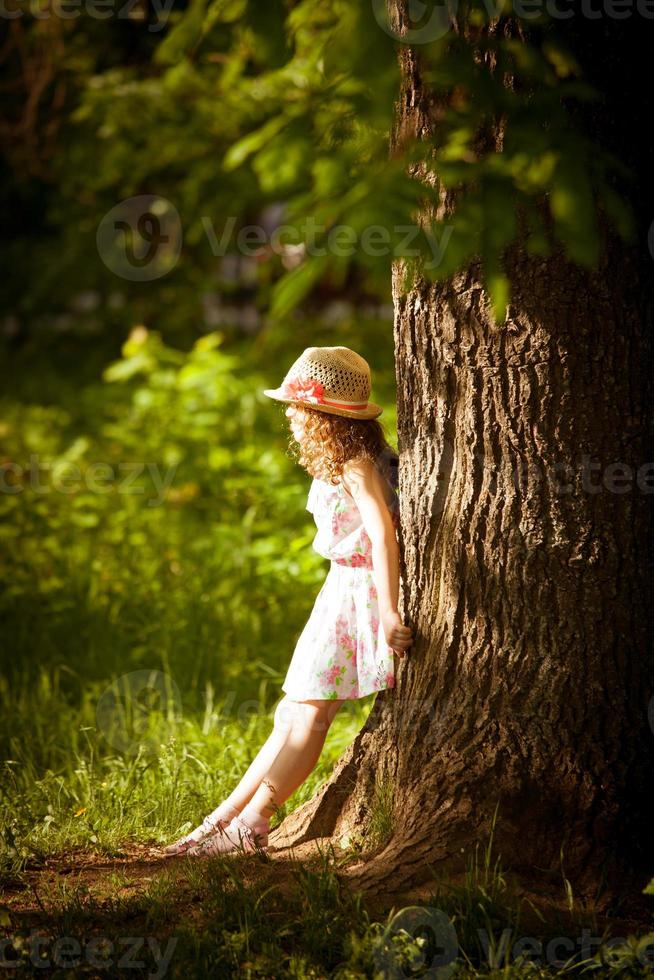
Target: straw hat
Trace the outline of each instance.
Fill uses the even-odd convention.
[[[369,365],[365,359],[349,348],[341,346],[328,347],[308,347],[294,363],[287,373],[281,386],[276,389],[265,389],[263,393],[273,399],[291,404],[304,405],[326,413],[355,418],[370,419],[378,417],[384,409],[369,400],[371,388],[371,377]]]

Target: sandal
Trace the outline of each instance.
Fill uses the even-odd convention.
[[[212,819],[212,814],[209,814],[198,827],[186,835],[164,848],[164,855],[167,857],[177,856],[185,853],[193,846],[202,842],[217,833],[223,832],[230,822],[229,818],[224,820],[216,819]]]
[[[208,857],[237,851],[246,852],[262,851],[268,844],[268,832],[264,830],[258,831],[236,817],[229,824],[226,828],[220,830],[210,838],[191,845],[186,852],[191,856]]]

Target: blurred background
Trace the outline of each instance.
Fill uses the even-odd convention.
[[[1,112],[4,145],[0,191],[9,241],[1,287],[1,350],[4,366],[0,418],[0,550],[2,829],[4,872],[66,843],[83,842],[109,847],[131,835],[169,837],[200,818],[232,788],[267,734],[290,656],[328,567],[310,547],[316,527],[305,507],[310,479],[295,460],[283,406],[263,396],[307,346],[345,344],[368,358],[389,439],[396,446],[390,255],[351,249],[306,263],[306,218],[334,224],[343,213],[355,229],[392,218],[392,193],[382,193],[397,69],[390,36],[361,29],[329,8],[334,33],[327,51],[317,5],[297,5],[290,39],[284,4],[192,3],[158,11],[137,2],[107,17],[89,1],[85,8],[27,16],[20,6],[3,22]],[[317,771],[284,810],[311,795],[365,719],[373,696],[341,713]],[[368,78],[356,79],[361,58],[369,62]]]

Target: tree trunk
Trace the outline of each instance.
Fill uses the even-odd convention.
[[[402,262],[393,270],[399,442],[401,459],[402,613],[416,633],[411,654],[396,665],[397,688],[379,694],[366,724],[315,798],[288,817],[270,841],[277,846],[366,828],[374,811],[377,788],[393,786],[393,836],[369,861],[348,871],[357,888],[401,890],[430,879],[431,869],[463,857],[476,841],[487,842],[498,805],[492,848],[504,866],[529,875],[536,869],[563,871],[578,889],[636,868],[645,882],[654,869],[648,794],[654,768],[654,734],[648,723],[648,704],[654,693],[654,645],[651,638],[652,562],[649,550],[654,472],[645,448],[652,443],[652,263],[641,231],[638,248],[629,249],[604,227],[602,257],[597,270],[582,270],[557,255],[537,260],[516,244],[506,259],[513,294],[506,325],[499,327],[492,318],[477,264],[440,285],[419,280],[409,294],[401,296]],[[607,26],[579,26],[581,46],[593,46],[592,65],[602,66],[623,106],[629,103],[629,60],[615,33],[633,34],[614,22]],[[407,132],[428,135],[432,130],[415,48],[400,46],[403,77],[395,140]],[[631,147],[624,146],[625,131],[611,130],[611,101],[588,121],[599,144],[619,142],[644,179],[633,192],[643,192],[654,161],[635,125]]]

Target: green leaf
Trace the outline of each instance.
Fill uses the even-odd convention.
[[[618,195],[606,182],[602,182],[600,190],[600,199],[608,216],[610,217],[622,238],[626,241],[633,243],[635,235],[635,223],[633,211],[629,203]]]
[[[312,143],[304,138],[291,139],[286,132],[284,137],[273,141],[259,151],[253,161],[253,168],[259,177],[259,185],[265,193],[285,193],[295,189],[310,164],[312,155]]]
[[[206,12],[206,0],[192,0],[191,6],[184,14],[181,20],[155,50],[153,60],[160,64],[176,64],[202,36]]]
[[[545,41],[543,44],[543,52],[548,60],[554,68],[558,77],[564,78],[573,75],[580,75],[581,71],[580,67],[570,50],[566,49],[559,43],[555,43],[551,41]]]
[[[243,16],[247,9],[248,5],[247,0],[212,0],[208,8],[207,19],[208,25],[211,26],[216,22],[225,23],[235,22]]]
[[[270,119],[260,128],[249,133],[232,145],[223,158],[223,169],[229,172],[243,163],[249,156],[262,148],[288,124],[288,117],[284,114],[280,114]]]
[[[272,317],[281,317],[287,315],[304,297],[325,272],[327,261],[327,256],[315,256],[304,260],[301,264],[281,278],[275,285],[272,294],[272,301],[270,310]]]
[[[506,316],[506,309],[509,301],[510,291],[509,281],[505,274],[501,272],[492,272],[485,275],[485,286],[489,294],[494,317],[498,324],[504,324]]]
[[[594,198],[589,183],[588,177],[582,166],[575,161],[567,160],[560,163],[555,174],[555,183],[550,196],[550,209],[556,224],[557,237],[561,239],[570,258],[579,264],[588,267],[595,265],[599,255],[599,241]]]
[[[147,373],[153,368],[154,363],[151,357],[145,353],[141,353],[125,360],[117,361],[111,364],[105,368],[102,374],[103,380],[111,382],[118,382],[128,380],[135,375],[142,372]]]
[[[521,219],[520,223],[525,235],[525,245],[527,253],[534,256],[546,256],[550,250],[550,244],[547,237],[541,213],[536,202],[528,199],[519,209]]]

